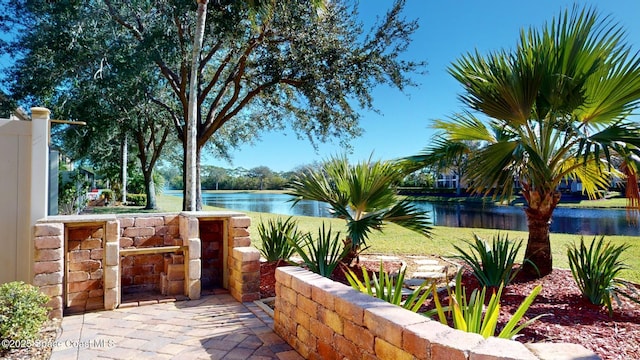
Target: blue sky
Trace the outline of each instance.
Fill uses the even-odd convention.
[[[524,1],[503,0],[497,1],[463,1],[407,0],[405,15],[409,19],[417,18],[420,25],[404,58],[427,61],[427,74],[413,77],[420,86],[408,89],[404,94],[395,89],[383,87],[374,88],[374,105],[381,113],[362,112],[361,124],[364,134],[350,142],[353,150],[348,156],[353,161],[365,160],[372,154],[374,159],[392,159],[412,155],[426,148],[433,133],[428,127],[431,120],[444,118],[463,109],[457,97],[462,92],[457,83],[447,72],[448,66],[463,54],[477,49],[482,53],[512,47],[516,44],[520,29],[532,26],[539,28],[562,11],[573,6],[574,1],[546,0]],[[238,167],[251,168],[264,165],[276,171],[288,171],[297,166],[323,160],[332,155],[345,153],[338,143],[321,144],[317,152],[307,140],[298,140],[293,132],[289,131],[266,132],[254,145],[245,145],[232,152],[232,163],[207,159],[207,164],[225,167]],[[640,0],[608,0],[602,1],[579,2],[580,5],[588,4],[595,7],[601,15],[609,15],[626,30],[627,40],[635,52],[640,50]],[[376,16],[383,16],[391,4],[391,0],[369,0],[360,2],[361,20],[366,24],[375,20]]]

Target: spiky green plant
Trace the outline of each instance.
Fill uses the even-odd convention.
[[[606,306],[611,316],[613,312],[612,305],[612,297],[619,302],[618,295],[622,295],[638,303],[638,298],[632,294],[635,288],[630,283],[616,278],[621,271],[628,268],[620,258],[624,251],[631,246],[627,244],[613,245],[609,242],[605,242],[603,236],[598,239],[594,238],[587,248],[582,236],[579,245],[574,244],[568,245],[567,254],[572,274],[582,294],[593,304]]]
[[[296,243],[291,240],[290,244],[296,251],[303,260],[304,265],[311,271],[320,275],[329,278],[341,260],[349,250],[340,239],[340,232],[336,232],[334,237],[331,228],[326,229],[324,222],[322,226],[318,231],[318,236],[315,240],[310,233],[303,235],[301,241]]]
[[[283,221],[279,216],[277,219],[271,219],[266,222],[259,223],[257,228],[259,236],[261,240],[261,244],[260,253],[269,261],[288,260],[296,251],[295,247],[290,244],[301,242],[302,235],[298,230],[297,225],[297,221],[290,217]]]
[[[349,283],[354,289],[367,294],[414,312],[418,311],[429,295],[431,291],[427,281],[424,282],[409,295],[406,300],[402,300],[403,295],[402,292],[406,270],[406,266],[403,266],[397,276],[395,277],[384,271],[382,261],[377,276],[374,272],[372,280],[369,276],[368,272],[364,266],[362,268],[363,280],[362,282],[351,269],[345,267],[346,269],[345,275]]]
[[[471,250],[467,251],[455,244],[454,247],[459,253],[458,257],[471,268],[473,273],[482,287],[497,287],[504,283],[504,287],[509,284],[517,274],[513,269],[517,254],[522,245],[522,240],[514,242],[509,241],[508,235],[502,236],[499,234],[493,238],[490,244],[474,233],[474,242],[466,242]]]
[[[455,292],[448,287],[449,307],[442,307],[437,291],[433,290],[437,315],[441,323],[448,325],[446,312],[450,313],[453,320],[454,329],[479,334],[485,338],[494,336],[500,312],[500,299],[504,286],[500,286],[497,292],[493,291],[485,310],[486,296],[486,286],[479,291],[475,288],[468,299],[466,295],[466,290],[461,283],[462,271],[459,271],[456,277]],[[511,339],[527,326],[544,315],[539,315],[526,321],[520,325],[517,325],[542,289],[542,285],[537,285],[521,304],[498,335],[499,338]]]

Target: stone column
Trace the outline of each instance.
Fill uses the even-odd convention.
[[[201,272],[201,241],[199,233],[199,221],[197,217],[191,216],[186,211],[180,215],[179,226],[180,236],[183,240],[184,245],[188,245],[188,255],[185,259],[185,294],[192,300],[201,298],[201,282],[200,278]]]
[[[237,300],[242,302],[249,301],[253,301],[259,299],[260,293],[260,252],[251,246],[251,242],[249,228],[251,224],[251,218],[247,216],[232,216],[229,221],[231,238],[228,245],[228,253],[227,266],[229,270],[228,279],[228,288],[232,296]]]
[[[115,309],[121,302],[119,255],[119,244],[120,226],[118,220],[116,220],[106,222],[105,231],[105,246],[104,253],[105,253],[103,266],[104,268],[103,286],[104,292],[104,308],[107,310]]]
[[[42,292],[51,298],[47,306],[51,308],[49,318],[62,318],[63,314],[63,304],[64,254],[64,224],[60,223],[39,223],[34,226],[34,243],[35,253],[33,267],[33,285],[39,288]]]

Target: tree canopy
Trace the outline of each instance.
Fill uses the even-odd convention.
[[[201,54],[198,62],[197,127],[198,164],[202,149],[227,156],[228,150],[258,136],[263,129],[281,129],[286,126],[313,142],[335,138],[346,141],[362,132],[358,122],[360,108],[373,108],[372,88],[383,83],[401,89],[412,85],[411,73],[422,71],[425,62],[407,60],[402,57],[418,24],[414,21],[408,21],[403,17],[404,0],[394,1],[388,12],[367,32],[357,20],[357,1],[332,1],[319,10],[305,2],[289,1],[256,13],[249,1],[214,1],[208,5]],[[165,89],[160,93],[148,94],[150,99],[164,110],[178,139],[184,143],[187,119],[192,46],[197,16],[195,2],[186,0],[128,1],[121,0],[53,2],[41,0],[5,3],[14,11],[30,14],[22,20],[25,25],[9,48],[25,55],[11,71],[12,93],[18,99],[45,99],[53,104],[64,93],[78,85],[78,79],[96,80],[110,72],[127,77],[153,66],[152,82]]]

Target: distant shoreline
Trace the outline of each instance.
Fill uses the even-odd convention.
[[[425,201],[442,203],[451,202],[477,204],[492,204],[498,206],[524,206],[523,200],[514,201],[510,204],[500,204],[496,201],[491,199],[491,197],[480,197],[472,196],[468,197],[442,196],[428,196],[423,195],[419,196],[399,195],[417,201]],[[584,209],[588,208],[597,209],[612,209],[614,210],[625,209],[627,200],[621,197],[613,197],[595,200],[587,200],[587,199],[576,201],[560,202],[557,207],[574,208],[580,208]],[[232,194],[236,193],[255,194],[286,194],[287,190],[203,190],[202,194]],[[166,190],[165,193],[172,196],[182,196],[182,190]]]
[[[287,192],[284,190],[203,190],[202,193],[224,193],[228,194],[235,193],[251,193],[272,194],[284,194]],[[178,194],[182,195],[182,190],[177,190],[174,189],[170,190],[165,190],[165,194],[166,193],[170,195]]]

